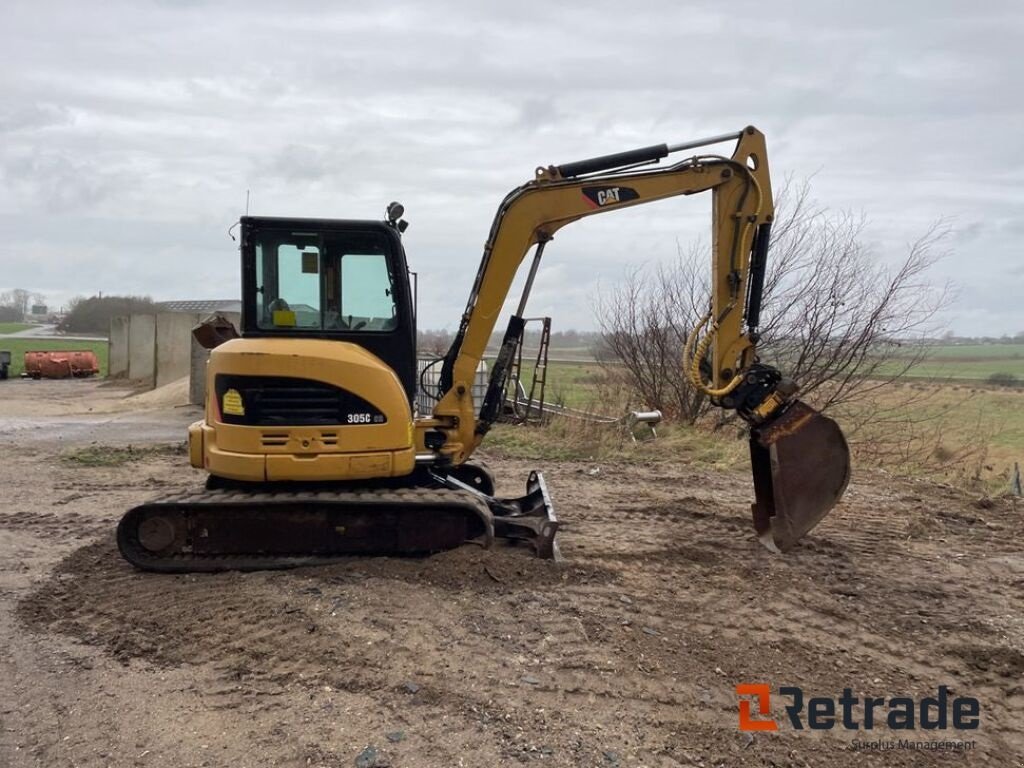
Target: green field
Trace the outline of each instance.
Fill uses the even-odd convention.
[[[994,374],[1007,374],[1017,378],[1024,388],[1024,344],[994,344],[936,345],[928,348],[927,357],[906,373],[907,380],[927,380],[937,383],[960,383],[970,385],[984,384]],[[607,393],[601,392],[602,366],[591,360],[558,357],[558,361],[549,362],[547,381],[546,400],[578,408],[593,408],[600,411],[601,400]],[[883,364],[877,372],[880,377],[897,374],[903,370],[903,364],[897,359]],[[533,367],[524,360],[523,379],[528,384]],[[581,348],[575,351],[583,356],[585,351]]]
[[[982,382],[994,374],[1010,374],[1024,381],[1024,358],[978,359],[929,358],[911,368],[906,375],[915,379],[956,380]],[[877,374],[881,376],[901,371],[903,366],[895,362],[881,365]]]
[[[916,367],[907,378],[876,391],[867,402],[854,403],[834,415],[848,432],[860,465],[881,466],[896,472],[922,475],[991,492],[1004,492],[1014,462],[1024,463],[1024,388],[993,386],[985,381],[992,373],[1010,373],[1024,383],[1024,345],[968,345],[937,348],[934,357]],[[610,387],[604,370],[598,363],[558,361],[549,363],[545,400],[554,403],[613,417],[623,416],[629,408],[648,407],[624,391]],[[538,451],[560,457],[598,455],[623,449],[620,443],[608,442],[607,428],[592,427],[590,431],[554,423],[537,434],[521,434],[509,426],[495,442],[513,455],[535,458]],[[667,425],[658,432],[673,439],[660,442],[667,452],[697,458],[709,450],[716,455],[736,448],[725,432],[712,434],[701,428]],[[527,367],[523,377],[528,386],[531,367]],[[679,439],[688,434],[685,446]]]
[[[15,333],[34,327],[29,324],[10,322],[0,322],[0,335]]]
[[[940,345],[929,347],[925,359],[908,372],[910,377],[944,380],[982,381],[996,373],[1009,374],[1024,380],[1024,344],[966,344],[962,345]],[[884,374],[898,371],[901,367],[898,362],[884,365],[880,373]]]
[[[996,493],[1007,490],[1009,473],[1015,462],[1024,465],[1024,389],[973,385],[967,383],[907,381],[896,383],[877,393],[872,403],[854,404],[835,417],[849,429],[855,430],[854,423],[863,425],[849,437],[854,446],[865,441],[877,441],[886,452],[894,450],[892,470],[937,476],[954,484],[973,479]]]
[[[603,377],[602,367],[596,362],[558,362],[548,363],[544,401],[579,409],[611,413],[601,401],[600,383]],[[524,387],[529,394],[534,367],[524,362],[522,377]],[[534,394],[536,398],[540,397],[539,384]]]
[[[8,374],[12,378],[20,376],[24,369],[24,353],[30,351],[81,350],[90,350],[94,351],[98,359],[101,377],[107,376],[108,366],[108,341],[73,341],[27,338],[0,338],[0,351],[11,351],[12,364]]]
[[[938,345],[929,347],[929,356],[934,359],[1024,359],[1024,343],[1008,343],[1006,344],[974,344],[952,345]]]
[[[978,383],[983,382],[994,374],[1007,374],[1017,377],[1024,385],[1024,344],[1009,343],[1005,344],[990,344],[936,345],[928,347],[925,359],[906,374],[908,378]],[[564,394],[564,404],[582,408],[588,399],[592,399],[592,393],[578,391],[578,385],[588,383],[600,370],[588,349],[580,347],[569,350],[552,350],[551,358],[558,361],[549,364],[548,391],[553,387]],[[882,365],[878,371],[880,377],[902,372],[904,365],[897,359]],[[525,377],[532,369],[524,359]],[[524,357],[529,357],[532,351],[528,350]]]

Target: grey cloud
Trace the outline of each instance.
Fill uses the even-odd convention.
[[[0,160],[0,180],[6,187],[5,194],[19,196],[59,214],[90,209],[105,199],[114,191],[118,184],[103,168],[86,158],[75,158],[65,153],[42,150],[35,150],[28,153],[7,155]]]
[[[0,108],[0,134],[11,133],[22,131],[36,131],[55,126],[66,124],[72,122],[72,116],[70,110],[59,105],[40,103],[13,103]]]
[[[496,206],[507,190],[531,177],[534,167],[664,141],[676,141],[756,123],[768,135],[775,175],[814,176],[815,197],[833,208],[864,211],[879,258],[891,258],[940,216],[953,217],[959,233],[937,276],[965,284],[951,318],[960,332],[1017,331],[1014,314],[982,311],[1017,262],[1024,207],[1024,159],[1010,149],[1024,127],[1024,110],[1011,98],[1024,68],[1017,55],[1024,28],[1024,7],[1012,2],[796,3],[733,2],[553,3],[534,0],[491,6],[474,2],[394,3],[372,7],[309,1],[188,2],[117,0],[94,7],[67,2],[7,4],[0,39],[0,174],[0,289],[21,286],[59,292],[63,281],[90,290],[128,290],[168,298],[227,295],[237,289],[235,247],[224,234],[251,189],[256,214],[377,217],[390,199],[400,199],[408,209],[410,259],[421,274],[422,323],[439,326],[456,323]],[[633,262],[673,258],[676,240],[706,235],[709,200],[694,198],[589,220],[563,230],[549,251],[532,309],[552,312],[560,325],[594,325],[587,297]]]
[[[332,166],[327,160],[333,160],[324,149],[305,145],[288,144],[257,165],[259,174],[265,174],[272,178],[282,179],[286,182],[306,182],[319,181],[328,175]]]

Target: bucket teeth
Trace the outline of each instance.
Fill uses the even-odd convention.
[[[760,541],[772,551],[784,552],[790,549],[822,520],[841,498],[849,480],[850,459],[848,446],[838,424],[797,399],[778,417],[751,430],[750,447],[756,501],[752,507],[754,525]]]

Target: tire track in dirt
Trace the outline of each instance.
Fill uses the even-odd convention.
[[[864,694],[926,693],[946,681],[982,699],[986,721],[982,750],[967,761],[1004,765],[1024,744],[1015,720],[1021,710],[1021,580],[1021,516],[1000,502],[985,510],[966,499],[904,483],[854,485],[848,501],[791,554],[779,558],[760,548],[748,529],[749,489],[741,478],[655,466],[638,468],[627,486],[615,470],[593,477],[568,464],[549,473],[565,528],[563,551],[571,562],[563,567],[530,559],[519,550],[465,548],[424,560],[358,559],[326,568],[267,573],[172,576],[139,573],[121,562],[109,535],[73,552],[20,602],[17,614],[33,632],[69,637],[99,648],[136,675],[186,670],[206,712],[252,719],[253,743],[280,760],[351,766],[354,755],[342,745],[393,726],[409,729],[410,742],[385,748],[425,765],[452,765],[454,756],[469,756],[467,765],[543,760],[552,765],[610,765],[606,751],[650,765],[863,765],[865,757],[846,751],[846,735],[781,733],[751,742],[736,730],[735,683],[763,680],[835,696],[847,685]],[[0,521],[57,540],[63,535],[58,518],[92,506],[96,527],[113,526],[111,512],[89,495],[55,507],[40,522]],[[890,756],[891,765],[940,764],[939,756],[914,753]],[[97,486],[133,476],[121,468],[94,480]],[[497,470],[516,477],[524,468],[511,463]],[[82,514],[80,533],[97,532]],[[68,485],[47,500],[76,492]]]
[[[110,527],[110,522],[72,512],[56,513],[35,510],[29,513],[0,513],[0,529],[10,531],[31,533],[36,536],[55,539],[80,538],[91,537]]]
[[[764,601],[718,587],[701,600],[699,590],[666,590],[666,598],[645,598],[645,620],[658,626],[672,625],[681,608],[689,617],[688,626],[728,644],[735,659],[755,660],[743,679],[825,679],[835,692],[850,684],[858,694],[878,695],[877,684],[896,686],[895,692],[933,693],[936,685],[947,681],[955,691],[968,692],[989,704],[988,721],[998,747],[1020,751],[1024,736],[1015,713],[1022,702],[1020,632],[1013,638],[973,617],[1020,615],[1023,608],[1019,572],[999,570],[994,580],[967,577],[949,566],[948,542],[956,541],[956,560],[982,571],[985,563],[1021,559],[1021,548],[1012,544],[1021,533],[1020,518],[993,522],[949,492],[940,495],[957,499],[955,505],[940,506],[913,491],[900,495],[900,504],[870,488],[849,494],[846,502],[795,552],[783,559],[769,557],[723,535],[736,529],[736,517],[718,514],[713,501],[690,495],[664,505],[654,502],[659,493],[614,496],[609,510],[588,514],[587,528],[620,532],[609,540],[630,542],[615,549],[587,547],[587,554],[601,562],[641,568],[662,583],[684,583],[695,571],[714,580],[730,569],[747,583],[760,583],[769,594]],[[626,529],[643,526],[644,535],[627,537]],[[833,657],[831,673],[820,663],[825,656]]]
[[[530,663],[538,653],[557,670],[566,650],[556,640],[580,634],[579,623],[562,614],[554,600],[529,588],[562,583],[568,571],[524,556],[522,552],[489,552],[467,548],[426,561],[363,560],[308,572],[171,577],[140,574],[120,563],[109,541],[101,541],[75,552],[58,568],[54,580],[21,603],[20,616],[35,629],[65,633],[103,648],[123,662],[139,659],[158,665],[209,665],[223,682],[207,693],[214,707],[266,709],[264,701],[296,686],[381,696],[407,696],[439,722],[450,718],[501,723],[513,733],[502,754],[517,754],[547,747],[521,735],[531,729],[517,724],[525,717],[533,724],[536,713],[524,712],[520,702],[505,703],[509,690],[526,688],[535,706],[549,694],[559,699],[577,693],[623,701],[652,702],[651,692],[589,684],[548,686]],[[601,571],[569,569],[568,576],[592,584],[608,580]],[[374,598],[398,581],[404,590],[387,589],[386,612]],[[474,614],[473,606],[481,602],[497,610],[498,621],[490,611]],[[538,611],[538,620],[524,620],[518,609]],[[409,679],[420,680],[410,693],[402,688]],[[662,697],[661,705],[676,706],[679,701]],[[509,583],[514,584],[515,596],[507,596]]]

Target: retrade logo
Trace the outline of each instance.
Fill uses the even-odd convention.
[[[754,699],[739,699],[739,726],[741,731],[774,731],[778,729],[777,723],[773,720],[754,720],[751,712],[752,704],[756,704],[757,714],[761,716],[770,716],[770,687],[766,684],[738,684],[735,692],[740,696],[752,696]]]
[[[838,726],[846,730],[872,730],[878,726],[894,730],[974,730],[980,727],[980,701],[969,696],[950,697],[948,686],[939,686],[935,695],[916,700],[907,696],[856,697],[851,688],[845,688],[839,697],[819,696],[807,698],[801,688],[793,686],[779,687],[778,693],[785,701],[783,706],[784,718],[794,730],[829,730]],[[737,684],[735,689],[738,696],[739,727],[741,731],[779,731],[779,722],[772,718],[771,693],[769,684]]]

